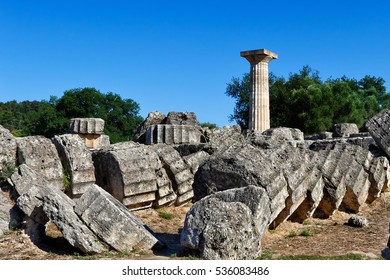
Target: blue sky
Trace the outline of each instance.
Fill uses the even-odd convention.
[[[233,111],[234,101],[225,95],[226,84],[234,77],[240,77],[249,70],[249,63],[239,55],[240,51],[265,48],[277,53],[280,58],[270,63],[270,71],[279,76],[288,77],[289,73],[297,72],[306,64],[319,71],[323,79],[345,76],[358,79],[366,75],[382,77],[387,81],[386,86],[390,92],[390,5],[388,1],[251,1],[211,1],[184,1],[134,1],[64,0],[54,1],[0,0],[0,102],[12,100],[48,100],[52,94],[60,98],[65,90],[82,87],[93,87],[105,93],[110,91],[138,102],[141,108],[140,114],[144,117],[151,111],[194,111],[201,122],[214,122],[220,126],[229,125],[228,116]]]

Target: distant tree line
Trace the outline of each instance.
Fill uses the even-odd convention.
[[[131,99],[123,99],[117,94],[111,92],[103,93],[93,88],[80,88],[65,91],[61,98],[51,97],[49,101],[25,101],[21,102],[11,101],[4,103],[0,101],[0,124],[11,131],[16,136],[41,135],[49,137],[67,132],[71,118],[86,118],[90,117],[97,118],[101,118],[105,120],[105,134],[109,135],[112,143],[131,140],[134,132],[143,119],[139,114],[140,105]]]
[[[386,92],[383,78],[373,77],[368,75],[359,80],[344,77],[322,81],[317,71],[312,70],[309,66],[305,66],[299,73],[291,74],[287,80],[282,77],[278,77],[271,73],[269,79],[271,127],[276,127],[280,126],[298,128],[309,134],[332,130],[335,123],[353,122],[363,129],[364,123],[384,108],[390,108],[390,94]],[[242,78],[232,78],[231,82],[227,84],[226,94],[236,100],[233,113],[229,117],[230,121],[235,121],[243,128],[248,128],[249,110],[250,78],[249,74],[245,74]]]

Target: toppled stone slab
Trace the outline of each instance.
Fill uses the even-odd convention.
[[[350,137],[350,136],[355,134],[359,134],[359,130],[358,126],[354,123],[341,123],[339,124],[335,124],[334,127],[333,137]]]
[[[177,151],[171,146],[164,144],[152,145],[151,147],[158,155],[172,183],[173,188],[177,196],[176,205],[182,204],[192,199],[193,195],[192,185],[194,177],[189,166],[185,163],[183,159]]]
[[[172,204],[176,201],[177,197],[176,193],[174,192],[172,184],[166,171],[164,168],[162,168],[156,172],[157,178],[157,186],[158,188],[156,201],[154,203],[154,208],[159,208],[163,206],[168,206]]]
[[[7,165],[15,165],[16,163],[16,151],[17,147],[15,137],[11,134],[9,130],[0,125],[0,171],[7,167]]]
[[[183,157],[184,161],[189,165],[193,174],[195,174],[197,171],[200,165],[202,165],[210,156],[207,152],[203,151],[200,151]]]
[[[67,180],[69,181],[69,186],[65,186],[67,194],[72,198],[76,198],[82,195],[90,184],[95,183],[95,172],[92,157],[92,153],[88,150],[80,136],[75,134],[63,134],[65,135],[56,136],[52,139],[57,149],[63,165],[66,171]]]
[[[42,136],[28,136],[30,137],[16,138],[17,145],[18,165],[27,164],[31,168],[38,172],[43,178],[49,182],[49,184],[61,190],[64,190],[64,186],[63,182],[64,178],[62,164],[55,146],[50,139],[46,138]]]
[[[97,184],[102,187],[121,202],[123,202],[128,208],[137,209],[151,206],[156,199],[157,183],[156,173],[162,166],[161,162],[157,153],[148,146],[132,142],[122,142],[101,150],[97,151],[93,154],[93,158],[96,169],[97,180]]]
[[[206,138],[206,142],[208,142],[209,150],[213,153],[219,150],[226,148],[243,141],[245,137],[242,134],[241,127],[237,125],[235,126],[227,126],[220,128],[209,129],[205,129],[204,134]]]
[[[304,139],[304,135],[302,131],[298,129],[283,127],[279,127],[277,128],[272,128],[268,129],[261,133],[263,134],[263,135],[283,141],[303,141]]]
[[[92,232],[79,218],[74,211],[74,202],[62,192],[56,192],[50,189],[50,191],[45,190],[46,193],[43,196],[43,210],[51,221],[54,223],[61,232],[65,239],[73,246],[85,253],[100,253],[107,250],[107,249]]]
[[[361,133],[361,136],[352,137],[346,138],[338,137],[340,138],[334,138],[322,140],[306,140],[303,145],[309,149],[316,151],[323,150],[324,150],[328,149],[339,143],[340,144],[347,144],[356,145],[361,147],[367,150],[371,150],[372,151],[378,148],[376,148],[374,139],[371,136]]]
[[[44,233],[44,225],[49,219],[53,221],[67,241],[73,246],[86,253],[99,253],[106,250],[102,243],[98,242],[98,239],[79,218],[74,211],[74,202],[67,196],[57,188],[48,187],[48,183],[41,175],[24,164],[22,164],[17,171],[12,175],[11,179],[16,189],[20,196],[17,201],[17,203],[23,212],[29,216],[30,225],[28,224],[26,229],[35,241],[40,240],[39,236]]]
[[[271,201],[271,222],[270,227],[274,228],[287,219],[294,221],[302,221],[311,216],[319,218],[327,218],[338,209],[356,214],[365,202],[378,196],[386,185],[388,162],[385,158],[376,158],[367,150],[355,145],[343,144],[336,144],[333,148],[316,152],[295,147],[289,144],[277,145],[272,139],[270,144],[264,135],[241,144],[237,144],[214,154],[196,172],[193,186],[196,201],[211,194],[228,189],[240,187],[251,184],[265,189]]]
[[[193,187],[194,188],[195,200],[199,200],[208,195],[228,189],[244,187],[249,185],[253,185],[266,189],[271,202],[271,220],[274,220],[285,207],[285,201],[289,195],[286,179],[280,167],[286,160],[288,156],[285,152],[280,154],[280,159],[276,162],[271,162],[269,158],[270,154],[265,154],[265,150],[246,143],[234,145],[221,152],[214,154],[200,167],[195,175]],[[277,151],[272,151],[276,159],[279,154]]]
[[[245,188],[227,190],[204,198],[194,204],[187,214],[181,236],[181,246],[187,249],[196,250],[200,252],[201,257],[208,259],[256,259],[261,253],[261,246],[260,241],[265,228],[268,224],[271,213],[269,205],[269,199],[265,191],[258,187],[250,186]]]
[[[136,217],[122,204],[104,190],[96,185],[91,185],[76,203],[75,211],[94,233],[105,242],[118,251],[130,251],[135,248],[140,249],[151,249],[156,246],[161,246],[162,244],[153,234],[153,232],[140,220]]]
[[[375,141],[378,146],[384,151],[386,155],[390,158],[390,111],[386,109],[387,110],[383,110],[372,118],[366,123],[366,128],[369,132]]]
[[[156,111],[154,112],[150,112],[145,120],[140,124],[135,133],[133,137],[133,141],[141,143],[145,143],[146,137],[145,139],[145,134],[147,130],[148,127],[154,125],[162,124],[165,122],[166,118],[165,114],[164,114],[160,112]]]

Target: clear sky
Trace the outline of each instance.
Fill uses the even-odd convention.
[[[234,101],[225,95],[226,84],[234,77],[240,77],[249,70],[249,63],[240,56],[240,51],[265,48],[277,53],[280,58],[270,62],[270,71],[279,76],[288,77],[289,73],[296,73],[306,64],[319,71],[323,79],[345,76],[360,79],[366,74],[384,78],[390,92],[390,1],[379,1],[307,0],[302,1],[220,0],[143,1],[97,0],[0,0],[0,101],[48,100],[52,94],[60,98],[65,90],[82,87],[93,87],[105,93],[110,91],[138,102],[141,108],[140,114],[145,118],[150,111],[194,111],[201,122],[213,122],[220,126],[229,125],[228,116],[233,111]]]

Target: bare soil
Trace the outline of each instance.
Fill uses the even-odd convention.
[[[381,251],[387,247],[387,241],[389,237],[390,207],[390,192],[384,194],[370,205],[364,205],[359,213],[367,218],[370,226],[362,228],[349,227],[345,224],[351,214],[337,212],[329,219],[323,220],[311,218],[300,224],[287,221],[283,223],[275,230],[269,230],[264,234],[262,242],[263,254],[266,258],[277,259],[289,256],[316,256],[331,257],[352,254],[360,255],[365,259],[381,259]],[[186,214],[192,205],[188,204],[180,207],[170,207],[158,210],[148,209],[132,212],[142,219],[157,235],[166,245],[165,248],[153,251],[149,250],[144,251],[136,250],[129,252],[109,252],[98,255],[85,255],[71,247],[52,223],[47,226],[47,239],[36,246],[22,230],[10,231],[0,237],[0,259],[13,259],[20,260],[25,259],[48,260],[79,259],[185,259],[197,257],[188,252],[183,252],[180,247],[180,235]],[[0,195],[5,195],[1,191]]]

